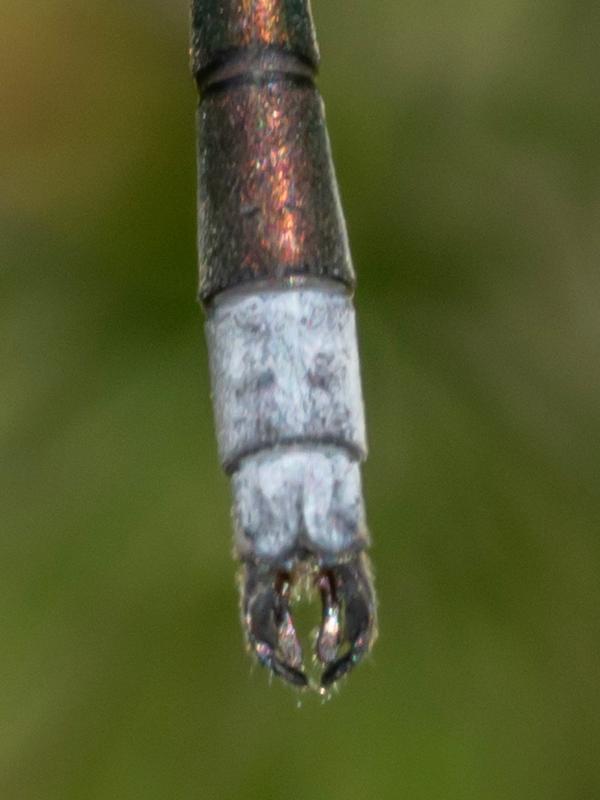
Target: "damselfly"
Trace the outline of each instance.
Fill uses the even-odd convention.
[[[220,459],[232,480],[236,551],[242,563],[241,596],[242,618],[248,644],[260,662],[293,685],[310,685],[291,608],[294,587],[309,580],[322,596],[322,618],[314,652],[323,669],[318,688],[324,691],[352,668],[369,650],[376,635],[375,601],[366,549],[368,542],[359,465],[367,453],[352,293],[355,280],[330,152],[322,102],[314,82],[319,57],[308,0],[193,0],[192,62],[200,97],[198,116],[198,214],[201,299],[204,305]]]

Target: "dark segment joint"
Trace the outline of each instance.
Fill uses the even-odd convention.
[[[280,53],[294,56],[314,71],[318,66],[319,56],[314,28],[307,0],[192,0],[192,35],[191,50],[193,74],[201,82],[204,73],[225,63],[240,53]]]
[[[198,112],[198,240],[201,300],[207,304],[220,292],[259,281],[273,287],[308,279],[323,279],[343,284],[350,291],[354,285],[354,274],[330,151],[322,101],[313,81],[319,58],[308,0],[193,0],[192,64],[201,97]]]
[[[201,100],[208,94],[238,86],[252,84],[258,86],[284,81],[301,86],[314,87],[314,69],[294,55],[279,51],[269,51],[263,52],[234,52],[226,59],[220,62],[215,62],[205,70],[197,75],[196,79]]]

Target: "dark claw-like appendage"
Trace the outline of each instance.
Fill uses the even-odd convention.
[[[323,601],[323,620],[317,643],[317,656],[326,665],[321,679],[321,688],[327,689],[356,666],[356,665],[370,649],[376,637],[376,607],[375,596],[366,556],[361,554],[348,562],[339,564],[321,572],[318,579]]]
[[[290,583],[290,575],[282,571],[278,571],[253,563],[245,565],[245,571],[242,600],[244,621],[249,644],[260,663],[271,669],[273,673],[299,688],[307,687],[308,680],[302,669],[302,651],[289,609]]]
[[[314,581],[321,595],[322,619],[316,643],[316,657],[325,666],[318,689],[322,694],[357,664],[370,649],[376,636],[376,611],[375,598],[366,555],[360,554],[348,561],[326,567],[317,567]],[[304,670],[302,651],[290,609],[290,600],[294,575],[284,570],[254,562],[245,564],[242,594],[243,616],[248,642],[259,662],[286,681],[300,688],[308,687],[309,680]]]

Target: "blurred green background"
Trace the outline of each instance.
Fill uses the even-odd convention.
[[[443,3],[427,0],[313,0],[323,59],[320,79],[359,281],[357,300],[371,451],[365,481],[379,594],[381,636],[374,653],[330,702],[303,700],[250,665],[242,645],[230,541],[229,486],[217,463],[202,324],[196,296],[194,88],[188,73],[187,0],[44,0],[37,4],[1,0],[0,244],[0,471],[0,799],[7,800],[237,799],[596,800],[600,795],[599,585],[600,227],[600,8],[596,2],[514,0]]]

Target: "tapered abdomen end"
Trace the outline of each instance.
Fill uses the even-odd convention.
[[[228,293],[210,305],[207,327],[218,438],[222,463],[232,476],[236,550],[244,565],[242,588],[243,619],[248,643],[256,658],[278,676],[298,687],[311,686],[324,694],[369,652],[375,636],[375,599],[365,550],[369,542],[361,487],[360,462],[366,455],[366,441],[353,304],[342,287],[325,286]],[[317,682],[310,678],[310,660],[304,659],[290,603],[303,587],[320,591],[323,619],[312,649],[322,668]]]

